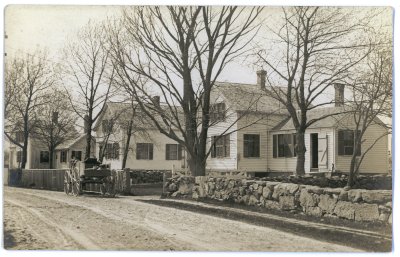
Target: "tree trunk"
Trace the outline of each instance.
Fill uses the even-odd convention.
[[[127,134],[127,139],[125,143],[124,154],[123,152],[122,168],[123,170],[126,166],[126,163],[129,150],[129,148],[131,137],[132,130],[133,126],[133,122],[131,121],[129,124]]]
[[[27,149],[28,141],[27,139],[24,143],[23,148],[22,146],[22,151],[21,162],[20,167],[21,169],[25,169],[27,160]]]
[[[355,171],[356,161],[356,157],[354,154],[351,159],[349,174],[347,184],[348,187],[352,187],[354,185],[356,172]]]
[[[54,147],[49,147],[49,167],[50,169],[54,169],[54,165],[53,161],[54,163],[54,157],[53,159],[54,153]]]
[[[191,171],[191,175],[194,176],[205,176],[205,173],[206,167],[204,159],[205,158],[204,154],[203,156],[196,155],[196,156],[188,158],[188,162],[189,170]]]
[[[297,144],[296,148],[297,160],[295,176],[301,176],[305,174],[305,155],[306,151],[305,142],[305,129],[300,128],[300,129],[297,130],[296,138]]]

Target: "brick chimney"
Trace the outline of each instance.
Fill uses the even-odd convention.
[[[334,101],[335,103],[335,107],[339,107],[344,105],[344,89],[345,85],[340,83],[336,83],[334,84],[335,92],[335,97]]]
[[[260,70],[256,72],[257,76],[257,84],[261,90],[265,89],[266,75],[266,71],[264,70]]]
[[[89,129],[89,117],[90,116],[86,115],[84,117],[84,133],[86,134]]]
[[[160,96],[153,96],[151,100],[154,105],[156,106],[160,106]]]

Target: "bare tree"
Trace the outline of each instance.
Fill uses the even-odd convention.
[[[249,50],[251,41],[257,32],[259,27],[258,16],[263,8],[217,7],[136,7],[125,10],[123,14],[122,26],[110,29],[111,33],[110,42],[120,84],[138,103],[141,111],[149,117],[160,132],[185,147],[188,154],[189,169],[194,176],[205,175],[206,160],[210,152],[207,148],[207,136],[210,125],[210,94],[218,77],[228,63]],[[162,105],[159,98],[153,98],[154,93],[161,95]]]
[[[37,139],[41,142],[45,143],[49,151],[49,164],[51,169],[54,168],[54,159],[53,159],[56,147],[69,140],[78,138],[79,134],[75,128],[75,124],[77,119],[76,115],[69,106],[69,101],[64,93],[56,89],[46,93],[49,100],[46,104],[42,105],[40,109],[36,110],[35,117],[36,125],[31,134],[33,138]]]
[[[348,107],[352,113],[351,123],[355,125],[349,128],[354,129],[354,142],[350,165],[348,182],[347,186],[352,187],[355,180],[362,162],[369,151],[381,140],[391,133],[391,124],[383,122],[379,119],[383,117],[392,118],[392,72],[393,66],[391,44],[385,46],[380,45],[379,49],[375,49],[366,61],[366,65],[362,67],[354,78],[353,82],[350,86],[352,93],[352,98]],[[367,131],[371,126],[376,126],[381,127],[381,134],[379,135],[361,151],[361,147],[366,140],[365,135]]]
[[[85,158],[90,157],[93,125],[104,108],[106,102],[113,94],[114,69],[111,63],[109,51],[105,46],[106,35],[101,27],[89,22],[77,35],[77,39],[69,43],[64,50],[65,54],[65,63],[63,67],[63,74],[64,86],[73,109],[84,121],[85,125],[86,143]]]
[[[5,114],[6,124],[4,132],[6,137],[14,144],[22,149],[21,163],[19,167],[25,168],[27,158],[28,140],[36,122],[34,113],[40,107],[47,103],[46,91],[53,86],[55,81],[53,72],[50,66],[50,63],[46,53],[40,50],[36,50],[32,55],[28,53],[24,54],[17,53],[13,58],[6,63],[5,80]]]
[[[258,55],[262,63],[267,69],[267,81],[270,87],[267,92],[286,107],[296,130],[297,143],[296,152],[297,156],[296,175],[302,175],[306,172],[304,167],[306,148],[304,138],[306,129],[314,123],[336,113],[331,114],[312,119],[307,119],[307,113],[313,109],[331,104],[331,100],[321,100],[329,87],[346,79],[352,68],[366,58],[370,52],[370,43],[360,39],[366,27],[365,17],[355,17],[355,11],[329,7],[289,7],[283,9],[283,25],[279,26],[275,24],[271,30],[274,36],[271,41],[271,49],[259,51]]]

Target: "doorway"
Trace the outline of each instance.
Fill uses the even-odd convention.
[[[310,153],[311,169],[318,169],[318,133],[311,133],[310,136]]]

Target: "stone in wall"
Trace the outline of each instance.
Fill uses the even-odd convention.
[[[296,205],[294,196],[283,195],[279,197],[279,205],[281,210],[292,210],[296,209]]]
[[[348,200],[355,203],[356,202],[361,202],[362,200],[362,193],[366,191],[367,190],[359,189],[353,189],[348,191]]]
[[[320,195],[319,200],[318,206],[322,209],[322,211],[326,212],[327,213],[333,213],[336,206],[336,204],[338,200],[332,196],[325,194],[327,195],[323,194],[325,195]]]
[[[369,204],[363,203],[365,204],[354,204],[353,206],[355,213],[355,220],[358,221],[371,221],[378,220],[379,218],[379,214],[378,205],[376,204]]]
[[[354,210],[352,202],[338,201],[335,207],[334,212],[338,217],[345,218],[350,220],[354,220],[355,211]]]
[[[265,207],[268,209],[280,210],[281,207],[280,206],[279,202],[278,202],[271,200],[265,200]]]
[[[305,213],[312,216],[321,217],[323,213],[320,207],[306,207],[305,209]]]
[[[281,197],[279,196],[289,195],[293,195],[298,191],[299,187],[300,186],[296,184],[284,183],[279,183],[281,184],[277,184],[274,188],[274,191],[272,197],[274,199],[278,199]]]
[[[378,203],[378,204],[382,203],[391,202],[392,200],[392,191],[390,190],[371,190],[367,191],[362,191],[362,198],[364,202],[369,203]]]
[[[305,189],[301,189],[300,193],[299,202],[300,200],[300,205],[304,207],[313,207],[317,205],[318,201],[318,195],[313,194],[308,191],[308,190],[304,188]]]
[[[270,199],[272,198],[273,190],[269,189],[271,188],[267,186],[263,188],[262,196],[266,199]]]

